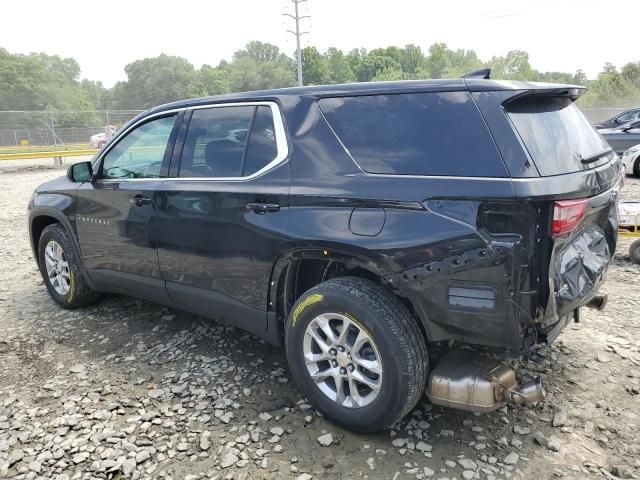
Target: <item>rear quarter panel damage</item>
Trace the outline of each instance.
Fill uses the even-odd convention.
[[[477,225],[477,219],[488,206],[480,202],[438,201],[426,202],[430,216],[438,219],[445,231],[459,228],[464,230],[464,235],[459,235],[454,243],[442,238],[439,243],[443,246],[435,255],[419,257],[421,261],[388,277],[389,281],[416,306],[431,341],[454,340],[496,347],[503,347],[519,350],[521,346],[521,332],[533,321],[534,293],[531,288],[531,269],[534,264],[531,232],[526,231],[528,222],[534,232],[537,219],[537,210],[532,204],[522,203],[517,211],[510,208],[498,215],[523,219],[520,225],[514,225],[513,220],[509,220],[509,233],[496,233]]]

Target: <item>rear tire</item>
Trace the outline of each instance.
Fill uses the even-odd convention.
[[[637,177],[640,177],[640,155],[635,161],[633,167],[633,175]]]
[[[364,433],[379,431],[389,427],[402,418],[416,405],[425,390],[428,367],[426,341],[415,319],[404,305],[385,288],[369,280],[351,277],[342,277],[326,281],[310,289],[297,300],[291,311],[286,325],[285,340],[288,363],[293,377],[308,400],[329,420],[347,429]]]
[[[632,261],[636,263],[636,264],[640,264],[640,238],[639,240],[635,240],[631,245],[629,251],[629,255]]]
[[[71,237],[63,226],[59,224],[53,224],[48,226],[42,231],[38,246],[38,255],[40,271],[48,291],[52,298],[63,308],[70,309],[86,306],[95,302],[100,298],[100,294],[92,290],[87,283],[81,271],[78,255],[73,244]]]

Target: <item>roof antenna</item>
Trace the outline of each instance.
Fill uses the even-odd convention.
[[[481,69],[469,72],[464,74],[461,78],[470,79],[490,79],[491,68],[484,68],[486,69]]]

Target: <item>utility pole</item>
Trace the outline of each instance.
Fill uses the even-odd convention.
[[[311,17],[307,15],[303,16],[299,15],[299,4],[308,0],[290,0],[294,5],[294,15],[283,13],[283,15],[287,16],[295,20],[295,31],[287,30],[288,33],[295,35],[296,39],[296,49],[297,71],[298,86],[303,86],[302,74],[301,51],[301,43],[300,39],[302,35],[310,33],[308,31],[300,32],[300,20]]]

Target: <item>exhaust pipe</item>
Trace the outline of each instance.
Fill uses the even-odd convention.
[[[520,385],[518,389],[512,391],[510,390],[506,391],[504,397],[506,402],[518,405],[523,405],[525,404],[544,400],[546,393],[543,387],[542,380],[539,376],[533,379],[525,382]]]
[[[502,363],[474,352],[463,350],[455,350],[448,353],[432,371],[428,379],[427,394],[433,404],[464,410],[478,412],[489,412],[497,409],[506,404],[522,405],[532,402],[541,401],[546,397],[541,378],[537,377],[521,384],[517,382],[514,370]]]
[[[585,305],[586,307],[595,309],[599,311],[602,311],[605,307],[607,303],[608,298],[607,294],[603,294],[605,295],[597,295],[595,296]]]

